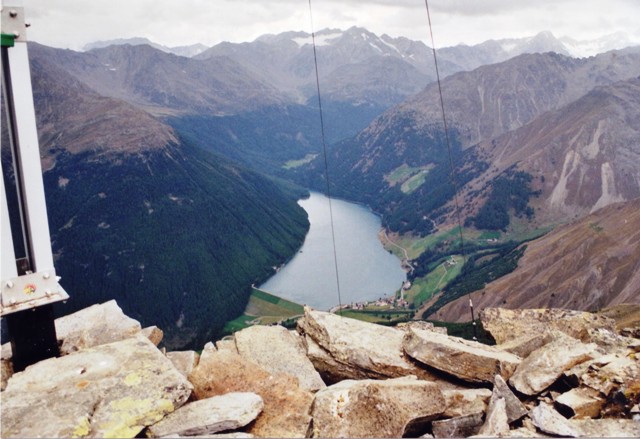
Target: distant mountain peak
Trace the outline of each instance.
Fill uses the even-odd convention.
[[[172,47],[165,46],[155,43],[147,38],[141,37],[134,37],[132,38],[125,38],[110,40],[98,41],[91,43],[85,45],[82,50],[87,51],[104,48],[111,46],[126,45],[136,46],[147,45],[166,53],[171,53],[179,56],[190,57],[196,56],[209,48],[209,47],[199,43],[191,45]]]
[[[553,52],[565,55],[570,55],[570,54],[562,43],[554,35],[551,31],[543,31],[535,35],[529,37],[494,40],[504,52],[510,56],[514,56],[525,53],[538,53]]]
[[[337,29],[331,29],[327,28],[319,31],[315,33],[315,42],[316,46],[326,46],[330,45],[334,42],[342,37],[345,33],[344,31]],[[313,44],[313,36],[308,33],[300,33],[295,36],[291,39],[300,47]]]
[[[567,49],[571,56],[581,58],[588,57],[613,50],[618,50],[633,46],[640,45],[640,41],[633,41],[627,33],[623,32],[617,32],[608,34],[596,39],[588,40],[577,40],[566,36],[559,39]]]

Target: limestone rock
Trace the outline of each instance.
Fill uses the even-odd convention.
[[[590,370],[599,370],[604,365],[616,360],[619,356],[612,354],[597,357],[578,364],[565,371],[563,374],[568,381],[572,384],[572,387],[576,387],[582,384],[582,380]],[[609,392],[608,390],[603,392],[606,396]],[[593,364],[594,368],[591,368]],[[611,383],[612,387],[613,383]]]
[[[485,413],[492,393],[489,389],[480,388],[482,389],[443,389],[443,394],[446,401],[446,409],[442,416],[449,417],[460,417],[477,413]]]
[[[7,385],[8,380],[13,374],[13,368],[12,363],[10,359],[0,359],[0,391],[4,391]]]
[[[483,412],[476,413],[444,420],[433,421],[432,426],[433,436],[436,438],[456,438],[472,436],[478,433],[483,424]]]
[[[405,331],[343,317],[330,313],[312,310],[307,307],[303,318],[298,321],[298,330],[308,336],[321,348],[325,350],[334,362],[344,365],[351,371],[357,370],[359,375],[376,379],[414,375],[423,378],[433,379],[432,375],[412,363],[405,355],[401,346]]]
[[[134,437],[145,427],[155,423],[180,406],[188,399],[192,387],[188,382],[147,338],[140,336],[87,349],[63,357],[47,359],[29,367],[12,377],[2,397],[2,437]]]
[[[328,352],[315,342],[315,340],[306,334],[304,339],[308,357],[316,369],[327,383],[336,383],[346,379],[357,379],[378,378],[383,379],[384,377],[367,370],[365,370],[343,363],[336,361]]]
[[[589,341],[598,345],[602,353],[625,355],[629,349],[636,352],[640,349],[640,340],[633,338],[623,336],[607,328],[590,328],[588,331],[589,337]]]
[[[491,346],[472,341],[465,340],[415,328],[410,328],[406,334],[403,346],[406,353],[411,357],[434,368],[448,373],[467,381],[492,383],[495,375],[498,374],[507,379],[511,376],[521,361],[519,357]]]
[[[555,382],[564,372],[577,364],[593,358],[596,346],[592,344],[585,344],[569,336],[562,336],[531,353],[520,365],[509,381],[510,385],[521,393],[528,395],[538,394]]]
[[[4,343],[0,348],[0,391],[4,391],[6,387],[8,379],[13,375],[12,352],[10,343]]]
[[[160,437],[170,435],[199,436],[229,430],[235,430],[243,427],[255,420],[262,410],[264,405],[261,397],[253,393],[246,393],[234,392],[189,403],[179,408],[148,429],[148,437]]]
[[[605,400],[599,396],[599,392],[588,388],[580,387],[571,390],[560,395],[555,401],[558,406],[558,410],[568,416],[576,419],[589,418],[593,418],[599,416]]]
[[[556,437],[550,435],[542,434],[538,432],[529,430],[529,429],[522,427],[511,430],[506,434],[501,437],[516,438],[523,438],[531,437],[529,438],[551,437]],[[479,435],[474,437],[480,437]]]
[[[530,416],[535,426],[542,431],[549,434],[566,437],[576,437],[580,436],[579,430],[566,419],[551,407],[545,403],[541,403],[530,412]]]
[[[162,342],[164,334],[162,330],[156,326],[151,326],[141,329],[141,333],[151,341],[154,345],[158,346]]]
[[[238,353],[238,351],[236,345],[235,338],[229,338],[225,339],[219,340],[216,343],[216,348],[220,351],[224,350],[228,350],[233,353]]]
[[[640,372],[640,359],[637,353],[629,353],[624,356],[617,354],[602,356],[576,366],[564,374],[572,385],[584,387],[586,392],[590,389],[598,395],[592,404],[599,404],[601,395],[602,399],[606,399],[606,403],[602,406],[600,414],[608,417],[627,412],[632,406],[638,402],[638,392]],[[595,411],[595,407],[591,407],[590,411]]]
[[[549,331],[537,334],[528,334],[508,341],[502,344],[495,346],[498,348],[516,355],[523,359],[529,356],[531,352],[547,344],[553,340],[553,336]]]
[[[528,411],[524,405],[514,394],[500,375],[495,375],[494,387],[489,405],[489,410],[491,410],[491,406],[499,399],[504,399],[508,423],[511,423],[525,416]]]
[[[312,393],[300,388],[297,379],[285,374],[271,374],[256,364],[228,350],[216,351],[207,348],[202,353],[198,364],[188,378],[194,386],[194,394],[197,399],[202,399],[231,392],[252,392],[261,396],[264,402],[264,408],[262,414],[248,427],[247,432],[259,437],[304,437],[308,430],[311,419],[309,414],[313,398]]]
[[[627,327],[621,328],[619,332],[622,336],[640,339],[640,325],[638,325],[634,327]]]
[[[186,377],[191,373],[198,363],[200,357],[197,352],[193,351],[173,351],[165,353],[168,359],[169,359],[177,370]]]
[[[325,382],[330,384],[339,382],[348,379],[384,379],[388,377],[375,373],[370,370],[361,368],[355,365],[340,362],[334,359],[329,352],[324,349],[319,345],[309,336],[305,334],[304,343],[307,349],[307,355],[315,368],[321,375]],[[416,376],[422,379],[429,381],[437,382],[442,389],[459,389],[459,386],[445,380],[442,376],[420,368],[412,364],[416,369]]]
[[[241,356],[257,364],[272,374],[284,373],[297,377],[301,388],[311,391],[316,391],[326,386],[306,354],[304,348],[296,338],[285,328],[281,326],[252,326],[235,333],[235,343],[238,351]]]
[[[629,419],[614,419],[609,418],[605,419],[586,419],[573,421],[573,424],[577,429],[582,437],[625,437],[636,438],[640,437],[640,422]]]
[[[630,419],[599,419],[567,420],[561,415],[548,405],[542,403],[531,411],[530,416],[537,428],[547,433],[559,436],[570,437],[640,437],[640,423]]]
[[[449,334],[446,327],[436,327],[433,323],[425,321],[410,321],[408,322],[399,323],[396,327],[405,331],[411,328],[415,328],[430,331],[436,332],[445,335]]]
[[[6,360],[10,360],[12,357],[12,350],[11,345],[8,341],[0,347],[0,359]]]
[[[1,346],[0,351],[0,391],[4,391],[6,387],[8,379],[13,375],[12,352],[10,343],[6,343]]]
[[[492,399],[487,412],[486,419],[479,431],[479,436],[500,437],[508,434],[510,429],[509,426],[505,399],[500,397]]]
[[[313,407],[313,437],[402,437],[407,430],[412,431],[420,424],[436,417],[444,411],[446,404],[444,397],[436,384],[416,379],[415,377],[404,377],[387,380],[346,380],[319,391],[316,395]]]
[[[614,390],[624,387],[637,385],[640,374],[640,359],[631,359],[631,356],[609,355],[593,359],[579,378],[581,383],[599,391],[606,396],[610,395]]]
[[[84,349],[133,337],[142,330],[139,322],[125,315],[114,299],[102,304],[94,305],[74,313],[54,320],[58,340],[63,340],[60,349],[62,355]]]
[[[591,342],[591,337],[589,330],[597,328],[602,328],[615,332],[616,327],[615,320],[604,316],[586,312],[561,309],[516,309],[486,308],[481,311],[480,316],[484,329],[489,332],[499,345],[517,338],[534,334],[541,334],[548,331],[557,330],[584,342]]]
[[[234,432],[226,432],[193,436],[182,436],[175,434],[164,436],[161,438],[165,439],[184,438],[199,439],[212,438],[210,439],[219,438],[252,438],[256,437],[251,434],[240,431]]]

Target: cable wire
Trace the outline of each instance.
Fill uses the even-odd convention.
[[[455,168],[451,146],[448,126],[446,116],[444,101],[439,70],[430,14],[428,0],[425,0],[425,4],[429,27],[429,31],[434,61],[435,69],[440,101],[441,113],[444,129],[449,161],[451,172],[451,182],[454,188],[454,202],[459,231],[459,235],[462,255],[463,259],[463,270],[467,260],[464,242],[463,231],[461,215],[458,198],[458,187]],[[476,326],[473,310],[473,305],[471,300],[470,293],[468,293],[472,323],[475,341],[477,339]]]
[[[331,230],[333,250],[335,274],[339,306],[338,313],[342,310],[341,291],[340,286],[338,261],[333,213],[331,195],[329,174],[327,149],[325,135],[325,131],[322,104],[320,86],[316,45],[311,0],[308,0],[311,30],[314,62],[317,93],[318,100],[322,147],[323,151],[326,188],[329,205],[329,209]]]

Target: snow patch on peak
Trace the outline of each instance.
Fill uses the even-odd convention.
[[[378,41],[390,48],[402,56],[404,56],[400,50],[393,44],[389,43],[391,42],[386,41],[383,39],[378,39]]]
[[[342,37],[343,33],[339,31],[336,31],[328,33],[319,33],[315,35],[315,42],[316,46],[327,46],[332,44],[332,42],[341,37]],[[300,47],[313,44],[313,37],[310,35],[306,36],[293,38],[292,40]]]
[[[382,49],[373,43],[371,42],[369,42],[369,45],[376,50],[382,53],[383,51]]]
[[[632,40],[626,32],[618,32],[610,34],[597,39],[580,41],[567,37],[560,38],[560,40],[570,54],[575,57],[582,58],[593,56],[602,53],[613,50],[617,50],[640,44],[640,42]]]

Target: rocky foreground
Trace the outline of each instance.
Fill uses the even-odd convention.
[[[2,346],[1,437],[470,437],[640,437],[640,327],[617,331],[613,320],[599,315],[555,309],[539,310],[484,309],[481,322],[499,344],[490,346],[453,337],[425,322],[414,322],[395,328],[380,326],[308,309],[294,332],[279,326],[255,326],[236,333],[232,339],[207,344],[199,355],[194,351],[168,352],[158,348],[163,333],[156,327],[142,329],[138,322],[124,315],[114,300],[56,320],[56,328],[63,355],[28,367],[24,372],[12,374],[10,346]]]

